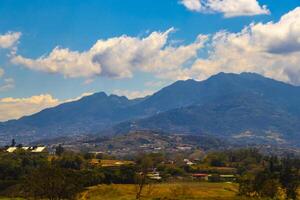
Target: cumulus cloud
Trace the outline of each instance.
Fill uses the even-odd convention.
[[[6,121],[12,119],[17,119],[21,117],[31,115],[40,111],[44,109],[56,106],[62,103],[65,103],[75,101],[80,99],[83,97],[91,95],[93,93],[84,93],[78,97],[70,99],[64,100],[60,100],[53,97],[52,95],[48,94],[43,94],[29,97],[25,98],[15,98],[9,97],[0,99],[0,121]]]
[[[238,72],[236,73],[247,71],[259,73],[263,75],[287,82],[298,85],[300,84],[300,7],[280,17],[282,18],[277,22],[262,23],[252,24],[246,27],[240,32],[236,33],[232,33],[224,31],[219,32],[212,36],[209,48],[211,49],[207,59],[197,59],[190,69],[181,70],[180,76],[194,77],[198,79],[204,79],[212,75],[221,71],[228,72]]]
[[[51,73],[59,73],[71,78],[80,77],[88,77],[100,74],[101,70],[101,66],[98,64],[92,61],[93,56],[91,52],[82,52],[72,51],[68,49],[64,49],[59,47],[55,47],[49,55],[45,56],[41,56],[40,58],[34,59],[26,58],[22,56],[18,55],[12,57],[12,62],[15,64],[19,64],[33,70],[43,71]]]
[[[151,95],[156,91],[148,90],[140,91],[124,90],[116,89],[118,90],[114,90],[113,93],[120,96],[126,96],[128,99],[132,99],[145,97],[149,95]]]
[[[23,116],[32,114],[42,110],[43,109],[54,106],[58,105],[60,103],[58,99],[53,98],[51,95],[47,94],[41,94],[43,95],[29,97],[27,98],[11,98],[9,97],[0,99],[0,121],[5,121],[11,119],[17,119]]]
[[[131,37],[125,35],[105,40],[99,40],[87,51],[82,52],[72,51],[69,49],[58,47],[55,48],[47,55],[42,56],[36,59],[27,58],[20,55],[13,56],[11,61],[15,64],[22,65],[30,69],[48,72],[51,73],[60,73],[67,77],[83,77],[90,78],[96,76],[101,76],[113,78],[128,78],[132,77],[135,71],[150,72],[159,75],[167,71],[171,71],[183,66],[188,61],[196,57],[198,49],[202,48],[208,36],[199,35],[195,42],[188,45],[174,45],[168,41],[170,33],[175,30],[172,28],[164,32],[153,32],[145,38]]]
[[[164,32],[153,32],[143,38],[137,37],[122,36],[98,41],[87,51],[83,52],[71,51],[71,50],[58,47],[52,50],[50,54],[42,56],[36,59],[26,58],[19,55],[13,56],[12,62],[23,65],[31,69],[44,71],[52,73],[60,73],[68,77],[86,77],[88,81],[94,80],[95,76],[103,76],[113,78],[125,78],[132,77],[134,73],[139,71],[153,74],[164,81],[193,78],[200,80],[205,79],[219,72],[233,72],[238,73],[247,71],[259,73],[265,76],[291,83],[296,85],[300,85],[300,7],[299,7],[282,16],[277,22],[272,21],[265,23],[252,23],[239,32],[235,33],[229,32],[224,30],[209,36],[199,35],[195,41],[189,44],[175,43],[170,41],[169,34],[175,30],[172,28]],[[120,94],[124,94],[130,97],[143,96],[129,91],[116,91]],[[197,54],[202,47],[207,51],[208,57],[201,57]],[[188,6],[203,6],[203,4],[198,4],[191,0]],[[155,83],[145,83],[147,87],[154,87]],[[214,2],[211,0],[206,2]]]
[[[15,45],[16,45],[18,41],[21,36],[21,33],[19,32],[8,32],[8,33],[1,35],[0,36],[0,48],[6,48],[4,49],[15,47]]]
[[[260,6],[259,2],[256,0],[181,0],[180,3],[182,4],[188,9],[192,11],[204,13],[220,13],[224,14],[225,17],[248,16],[267,14],[271,13],[270,12],[264,4],[264,6]]]

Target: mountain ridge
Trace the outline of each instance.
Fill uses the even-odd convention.
[[[237,119],[241,116],[247,116],[245,112],[250,112],[249,118],[255,116],[254,111],[263,113],[259,116],[270,119],[269,123],[271,127],[278,127],[273,130],[280,130],[282,135],[290,135],[290,129],[295,132],[300,132],[300,128],[296,125],[300,120],[300,87],[288,84],[268,78],[262,76],[258,74],[248,72],[239,74],[227,73],[220,73],[202,81],[196,81],[192,79],[182,81],[178,81],[168,86],[163,88],[152,95],[142,98],[131,100],[124,96],[108,95],[103,92],[96,93],[90,96],[83,97],[79,100],[62,104],[55,107],[46,109],[30,116],[25,116],[18,120],[13,120],[6,122],[0,124],[0,138],[5,138],[5,136],[20,138],[27,142],[37,139],[83,134],[108,133],[118,133],[120,128],[129,131],[134,127],[131,123],[134,122],[143,124],[153,128],[162,129],[161,125],[153,122],[153,118],[162,119],[160,123],[171,124],[173,128],[175,123],[169,120],[173,116],[161,117],[168,115],[180,116],[187,122],[186,128],[189,133],[199,134],[199,131],[210,124],[210,128],[204,129],[210,134],[219,136],[221,133],[213,128],[213,124],[222,124],[225,120],[219,117],[215,120],[214,115],[209,115],[213,109],[218,109],[215,115],[220,116],[222,110],[235,104],[241,107],[249,105],[249,110],[240,110],[240,113],[234,118]],[[201,121],[195,121],[194,124],[188,124],[189,121],[194,121],[191,116],[202,117],[195,111],[205,113],[210,116],[205,125],[201,125]],[[280,120],[267,116],[274,111],[274,116],[278,115],[283,122],[295,127],[293,128],[278,128],[286,126],[284,124],[280,125]],[[259,124],[257,121],[253,126],[239,131],[253,130],[260,133],[268,131],[267,129],[258,130]],[[229,129],[230,137],[240,133],[232,133],[237,130]],[[174,129],[164,125],[166,133]],[[186,113],[193,113],[188,120]],[[184,125],[183,127],[173,130],[184,131]],[[231,115],[228,113],[227,120],[231,119]],[[237,104],[235,99],[240,100]],[[222,126],[230,125],[225,123]],[[286,141],[290,138],[284,138]],[[290,123],[287,119],[291,119]],[[126,122],[127,126],[123,126]],[[132,127],[128,127],[130,123]]]

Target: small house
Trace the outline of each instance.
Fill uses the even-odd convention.
[[[208,181],[209,174],[199,173],[195,174],[192,174],[193,179],[201,180],[204,181]]]
[[[33,153],[41,153],[46,152],[46,147],[45,146],[41,146],[39,147],[32,147],[34,148],[30,151]]]
[[[227,182],[231,182],[236,181],[236,176],[234,175],[220,175],[220,181]]]
[[[17,147],[8,147],[6,150],[6,152],[11,153],[15,152],[17,149]]]
[[[190,166],[193,165],[194,165],[194,163],[188,159],[184,159],[185,164]]]
[[[162,178],[159,173],[160,172],[149,172],[151,173],[147,173],[147,177],[150,179],[155,180],[161,180]]]

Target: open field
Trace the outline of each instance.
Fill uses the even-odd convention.
[[[233,183],[220,183],[198,182],[188,183],[182,182],[184,183],[170,183],[154,184],[145,186],[142,196],[142,200],[256,200],[254,199],[237,196],[238,185]],[[135,200],[135,197],[137,189],[135,185],[117,184],[113,184],[109,185],[101,185],[90,187],[79,196],[77,200]],[[21,198],[10,198],[0,197],[0,200],[26,200]]]
[[[131,165],[135,163],[133,161],[119,160],[106,160],[96,159],[92,159],[91,161],[90,159],[90,164],[97,166],[104,167],[117,167],[123,165]]]
[[[143,199],[148,200],[218,200],[243,199],[239,197],[236,197],[237,189],[237,185],[230,183],[214,183],[200,182],[198,183],[173,183],[153,184],[145,187],[143,194]],[[132,185],[103,185],[95,186],[90,188],[82,194],[80,200],[104,200],[102,199],[111,200],[134,200],[136,192],[136,186]]]

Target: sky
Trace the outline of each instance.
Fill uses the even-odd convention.
[[[204,80],[218,72],[230,72],[234,73],[253,72],[295,85],[300,85],[300,0],[178,0],[41,0],[0,0],[0,121],[19,118],[62,103],[76,100],[83,96],[102,91],[111,94],[124,95],[131,99],[148,95],[177,80],[193,79]]]

